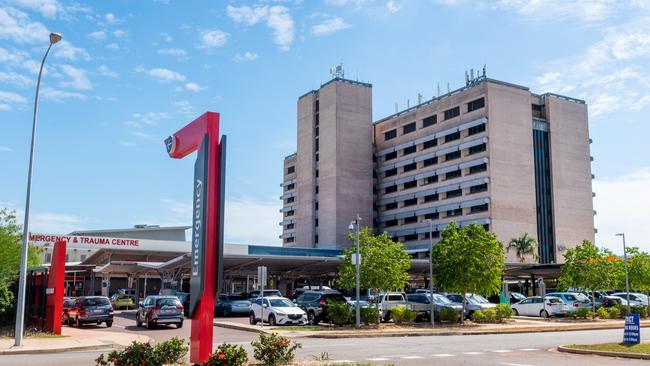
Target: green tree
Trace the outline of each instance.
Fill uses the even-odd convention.
[[[590,291],[594,299],[594,291],[610,288],[616,283],[617,264],[610,252],[605,249],[600,249],[588,240],[584,240],[583,243],[573,248],[568,249],[564,255],[565,261],[562,267],[562,273],[558,281],[559,287],[564,290],[572,288],[578,291]],[[592,300],[592,306],[593,312],[595,315],[595,302]]]
[[[22,245],[22,239],[21,226],[17,224],[16,219],[15,212],[4,208],[0,210],[0,287],[4,287],[9,288],[13,282],[17,280],[20,266],[21,251]],[[37,247],[30,246],[28,249],[28,266],[35,266],[40,264],[40,252]]]
[[[521,263],[525,262],[527,256],[531,256],[534,262],[538,260],[537,248],[537,244],[536,240],[527,233],[524,234],[516,238],[511,239],[508,245],[507,250],[513,249],[516,251],[516,255],[518,259]]]
[[[402,244],[394,241],[386,232],[375,236],[370,228],[366,227],[360,230],[359,237],[359,243],[361,260],[360,269],[360,287],[374,290],[374,292],[395,290],[402,291],[410,277],[408,271],[411,265],[411,260],[410,256]],[[347,236],[353,243],[352,247],[343,249],[343,262],[338,271],[338,285],[343,288],[351,290],[356,288],[356,267],[352,262],[352,257],[356,255],[356,233],[351,233]]]
[[[435,278],[437,285],[451,292],[457,292],[462,294],[471,293],[476,293],[490,296],[499,292],[503,275],[505,255],[504,248],[493,233],[487,231],[481,226],[473,223],[460,229],[455,222],[451,222],[442,232],[442,239],[433,247],[432,256]],[[466,300],[463,300],[463,315],[466,307]],[[461,324],[464,320],[461,315]]]

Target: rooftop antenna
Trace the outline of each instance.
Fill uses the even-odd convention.
[[[468,72],[469,71],[465,70],[465,76],[466,86],[469,85],[470,82],[469,79],[470,81],[469,77]]]
[[[423,103],[422,102],[423,97],[421,93],[418,93],[418,105]]]
[[[341,78],[345,78],[344,71],[342,63],[334,67],[330,68],[330,73],[333,79]]]
[[[440,95],[440,86],[438,81],[437,86],[437,96],[439,99]]]
[[[395,102],[395,113],[398,113],[398,104],[399,103]]]
[[[450,84],[451,83],[447,82],[447,92],[449,95],[451,91],[450,88]]]
[[[485,63],[482,70],[483,72],[483,77],[486,78],[486,65]]]
[[[472,67],[470,70],[470,76],[473,81],[475,78],[474,74],[474,70]]]
[[[407,109],[411,108],[410,107],[410,99],[407,99]]]

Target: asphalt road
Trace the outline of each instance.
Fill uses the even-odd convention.
[[[302,347],[298,352],[298,359],[307,360],[324,357],[336,363],[353,362],[370,362],[378,364],[411,365],[485,365],[510,366],[584,365],[592,366],[596,364],[617,365],[646,365],[646,361],[566,354],[554,350],[560,344],[618,342],[622,339],[622,330],[598,330],[593,331],[559,332],[494,335],[394,337],[344,339],[299,339]],[[102,351],[13,356],[0,356],[0,366],[26,366],[45,364],[49,366],[80,366],[94,365],[94,360]],[[111,331],[140,332],[158,341],[168,339],[174,336],[189,337],[189,324],[180,329],[170,326],[151,330],[136,327],[132,312],[118,314]],[[227,342],[243,345],[252,356],[250,341],[256,338],[256,333],[215,328],[215,343]],[[641,338],[650,341],[650,334]]]

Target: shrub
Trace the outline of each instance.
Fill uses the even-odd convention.
[[[596,312],[598,317],[602,319],[610,319],[611,317],[609,311],[604,307],[599,307]]]
[[[341,325],[351,323],[354,317],[354,313],[350,307],[347,303],[330,301],[327,304],[327,318],[330,323],[337,325]]]
[[[611,307],[608,311],[610,315],[610,318],[615,319],[624,317],[627,311],[627,308],[619,304],[614,305],[616,306]]]
[[[446,321],[455,322],[459,321],[460,317],[460,313],[457,311],[451,308],[446,308],[446,307],[442,309],[440,314],[441,318],[442,321]]]
[[[496,313],[497,321],[500,322],[506,319],[510,319],[513,314],[513,310],[509,305],[505,304],[498,304],[496,307]]]
[[[177,337],[175,337],[167,341],[160,343],[153,347],[148,343],[134,341],[131,345],[120,351],[111,351],[105,360],[103,353],[95,360],[97,366],[109,366],[107,365],[122,366],[138,365],[147,366],[162,366],[168,364],[176,364],[181,362],[187,353],[188,349],[183,340]]]
[[[577,315],[575,311],[569,311],[566,313],[566,317],[569,318],[576,319]]]
[[[578,318],[585,319],[588,317],[592,315],[592,313],[589,309],[585,308],[579,308],[576,312],[576,317]]]
[[[497,323],[498,321],[497,312],[495,308],[487,308],[489,309],[485,309],[483,312],[485,316],[485,321],[488,323]]]
[[[473,313],[473,321],[477,323],[485,323],[486,321],[486,317],[482,310],[478,310]]]
[[[379,321],[379,309],[376,307],[367,307],[365,308],[361,308],[360,311],[361,321],[367,324],[377,324]]]
[[[414,311],[404,306],[399,306],[391,309],[391,316],[394,321],[399,324],[404,323],[410,323],[415,320],[417,316],[417,312]]]
[[[643,318],[647,316],[648,312],[647,306],[641,305],[635,305],[630,307],[630,313],[634,314],[638,314]]]
[[[13,304],[15,300],[15,297],[12,291],[4,284],[0,284],[0,316],[10,313],[13,307]]]
[[[264,366],[273,366],[286,365],[291,363],[295,356],[295,350],[302,347],[300,344],[290,341],[288,338],[280,336],[276,333],[272,333],[268,335],[260,332],[259,335],[259,341],[253,341],[251,344],[254,351],[254,357]]]
[[[219,345],[216,352],[210,356],[208,360],[201,365],[203,366],[244,366],[248,364],[248,358],[246,352],[242,346],[233,345],[225,343]]]

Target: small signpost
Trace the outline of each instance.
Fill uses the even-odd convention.
[[[629,345],[640,344],[640,318],[639,314],[626,314],[625,317],[624,335],[623,342],[624,344]]]
[[[258,272],[258,283],[260,287],[260,297],[262,301],[261,308],[261,317],[260,321],[261,327],[263,327],[264,321],[264,308],[265,304],[264,297],[264,291],[267,281],[267,267],[265,266],[258,266],[257,270]]]

